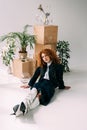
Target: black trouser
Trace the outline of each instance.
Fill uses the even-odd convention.
[[[47,105],[50,101],[54,94],[55,90],[54,86],[53,85],[50,80],[42,79],[42,80],[36,83],[35,83],[33,87],[34,87],[39,91],[37,92],[41,92],[40,103],[43,105]]]

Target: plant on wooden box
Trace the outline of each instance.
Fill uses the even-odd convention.
[[[0,37],[0,41],[3,42],[1,41],[8,40],[6,41],[10,40],[9,41],[13,39],[14,41],[15,39],[15,42],[16,46],[19,42],[20,47],[19,54],[23,54],[19,57],[22,59],[25,59],[27,57],[27,53],[26,49],[29,44],[30,48],[31,49],[32,49],[34,44],[36,40],[35,39],[35,35],[31,35],[29,34],[27,29],[29,29],[27,28],[32,26],[30,25],[25,25],[23,31],[21,32],[11,32],[7,34]]]
[[[60,58],[62,65],[63,63],[64,68],[64,72],[70,72],[70,69],[68,63],[69,63],[68,60],[70,57],[69,51],[70,53],[69,45],[70,45],[68,41],[60,41],[58,42],[57,43],[57,47],[56,48],[58,55]]]

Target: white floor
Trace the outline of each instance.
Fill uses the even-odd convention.
[[[28,92],[28,89],[24,89],[20,88],[21,83],[22,84],[18,78],[13,76],[14,75],[8,75],[1,67],[0,72],[0,130],[87,130],[87,68],[85,67],[81,68],[77,67],[76,69],[76,67],[72,69],[71,72],[67,73],[64,74],[64,80],[66,85],[70,85],[71,87],[71,89],[67,90],[61,90],[63,91],[56,90],[55,96],[53,98],[51,102],[48,106],[40,106],[34,110],[30,111],[27,115],[15,118],[17,117],[10,115],[12,112],[12,107],[24,99]]]

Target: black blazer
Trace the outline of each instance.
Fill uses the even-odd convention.
[[[49,78],[50,80],[53,84],[55,88],[58,87],[60,88],[58,89],[64,89],[65,88],[63,78],[63,65],[61,64],[56,64],[52,63],[49,67]],[[46,65],[42,68],[43,67],[38,67],[35,72],[31,79],[30,80],[28,84],[29,84],[32,88],[34,84],[39,77],[39,81],[38,79],[39,82],[42,78],[43,79],[45,73],[47,68],[47,65]]]

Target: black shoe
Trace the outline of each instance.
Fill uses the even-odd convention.
[[[16,105],[13,107],[14,114],[15,113],[16,113],[18,109],[19,105],[20,104]]]
[[[10,114],[12,115],[16,115],[16,113],[19,107],[19,103],[17,106],[16,104],[13,108],[14,113]]]
[[[19,115],[24,115],[25,113],[26,107],[24,103],[22,101],[20,105],[19,104],[14,106],[13,109],[14,113],[10,114],[12,115],[21,116]]]
[[[24,115],[26,108],[25,104],[23,103],[25,102],[21,102],[20,109],[21,112],[22,110],[23,114]]]

